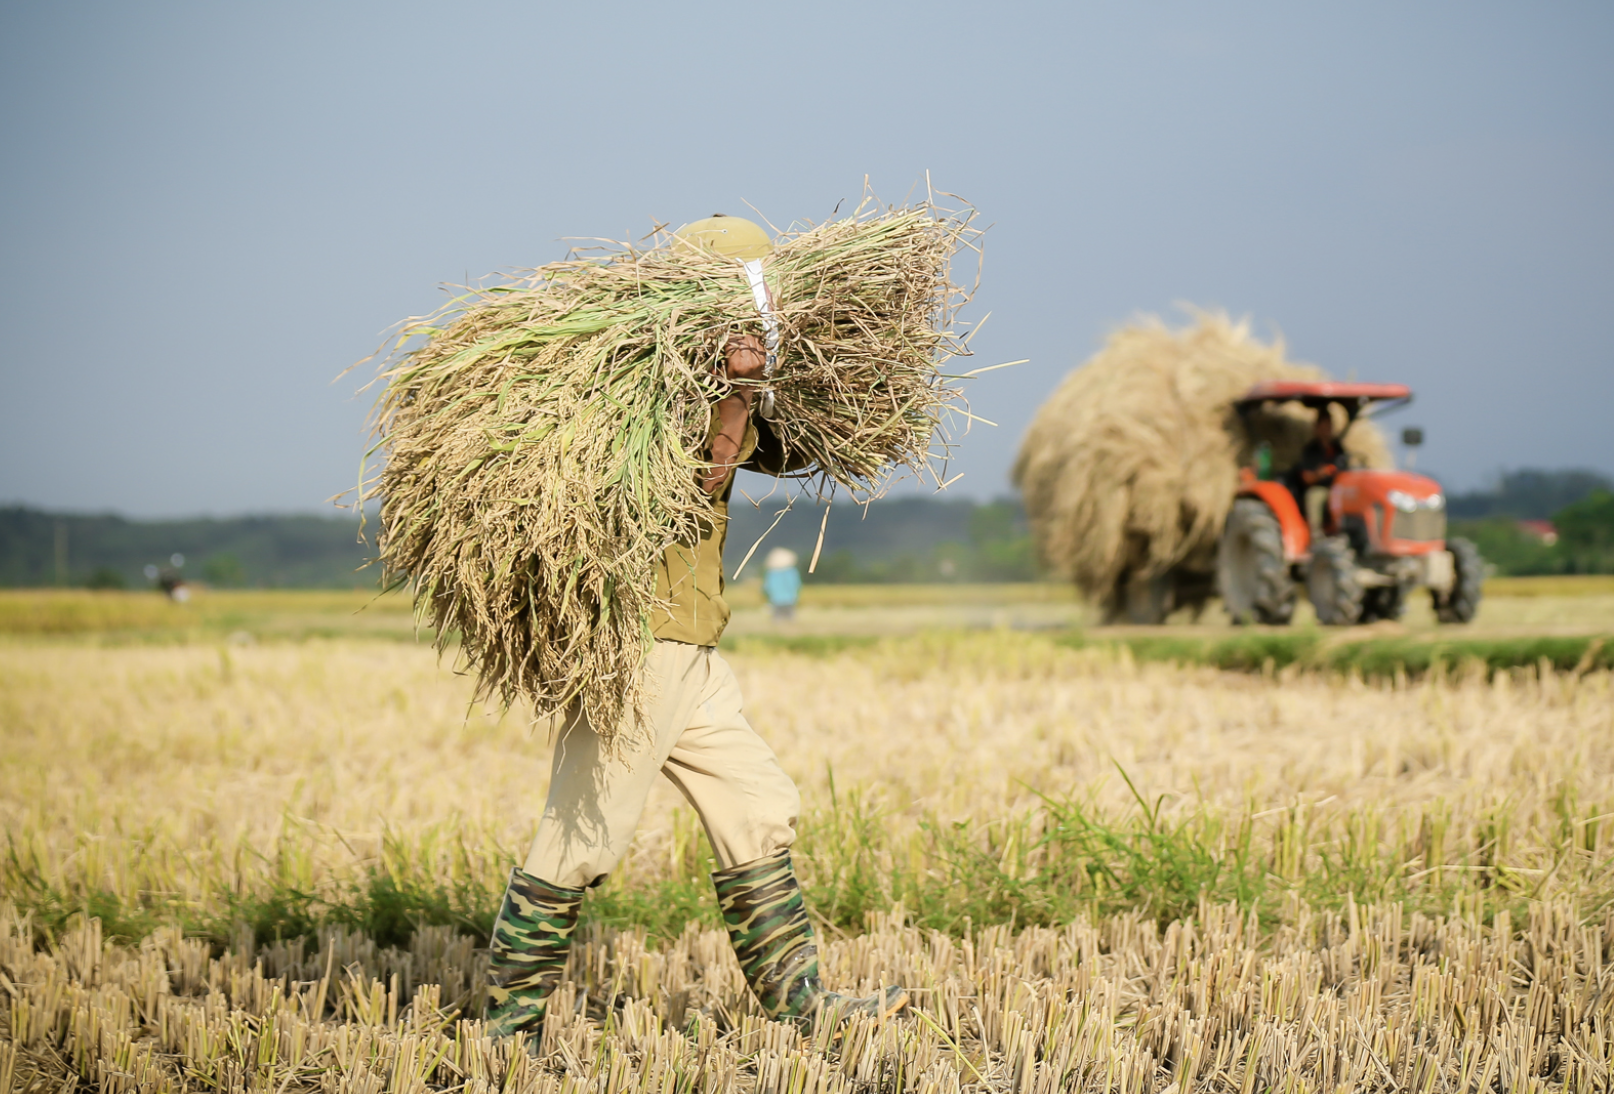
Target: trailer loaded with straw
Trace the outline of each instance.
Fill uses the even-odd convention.
[[[1239,487],[1241,469],[1263,459],[1279,470],[1293,465],[1312,432],[1312,412],[1293,405],[1262,404],[1237,410],[1238,400],[1261,380],[1324,380],[1322,370],[1288,360],[1282,342],[1265,343],[1221,313],[1197,313],[1191,325],[1175,330],[1149,315],[1113,333],[1098,353],[1069,375],[1042,406],[1023,440],[1014,471],[1046,569],[1070,581],[1101,610],[1105,622],[1159,623],[1179,607],[1198,612],[1217,591],[1218,547]],[[1388,467],[1390,460],[1381,434],[1371,422],[1359,420],[1343,439],[1355,467]]]

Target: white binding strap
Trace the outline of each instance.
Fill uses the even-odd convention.
[[[768,292],[764,279],[762,262],[759,258],[744,262],[744,267],[756,306],[762,318],[765,334],[766,357],[763,378],[771,378],[776,365],[779,337],[776,320],[770,304]]]
[[[776,366],[779,341],[778,325],[772,309],[760,259],[752,259],[743,263],[755,304],[764,325],[766,354],[763,375],[765,385],[760,395],[759,412],[764,419],[772,419],[774,412],[774,394],[770,386],[766,386],[773,374]]]

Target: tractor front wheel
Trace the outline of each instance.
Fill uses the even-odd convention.
[[[1431,595],[1438,620],[1443,623],[1468,623],[1474,618],[1480,602],[1484,577],[1484,561],[1477,548],[1471,541],[1460,537],[1447,540],[1447,549],[1454,563],[1454,579],[1451,589],[1444,594],[1436,592]]]
[[[1229,514],[1219,546],[1217,560],[1217,583],[1224,606],[1234,623],[1288,624],[1292,618],[1296,597],[1296,590],[1285,561],[1281,529],[1277,518],[1265,503],[1254,497],[1236,499]]]
[[[1362,615],[1364,591],[1356,575],[1356,556],[1343,536],[1315,540],[1312,545],[1312,558],[1307,571],[1307,591],[1319,623],[1328,626],[1348,626],[1356,623]]]

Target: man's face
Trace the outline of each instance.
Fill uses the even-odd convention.
[[[1317,417],[1314,427],[1314,436],[1321,442],[1325,444],[1333,440],[1334,432],[1330,413],[1324,412]]]

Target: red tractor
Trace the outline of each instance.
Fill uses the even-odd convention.
[[[1397,470],[1339,470],[1328,484],[1317,531],[1301,510],[1306,488],[1292,469],[1289,483],[1276,479],[1260,458],[1257,468],[1241,468],[1238,493],[1224,528],[1217,556],[1217,582],[1224,605],[1235,623],[1289,624],[1301,584],[1323,625],[1344,625],[1401,617],[1411,590],[1428,587],[1440,622],[1466,623],[1474,617],[1481,595],[1485,566],[1474,544],[1462,538],[1447,539],[1444,497],[1439,483],[1427,477]],[[1298,403],[1328,416],[1335,404],[1345,412],[1346,430],[1370,408],[1383,409],[1410,401],[1412,391],[1404,385],[1324,382],[1270,381],[1256,385],[1234,405],[1241,417],[1286,403]],[[1421,432],[1407,429],[1403,439],[1411,445],[1421,442]]]

